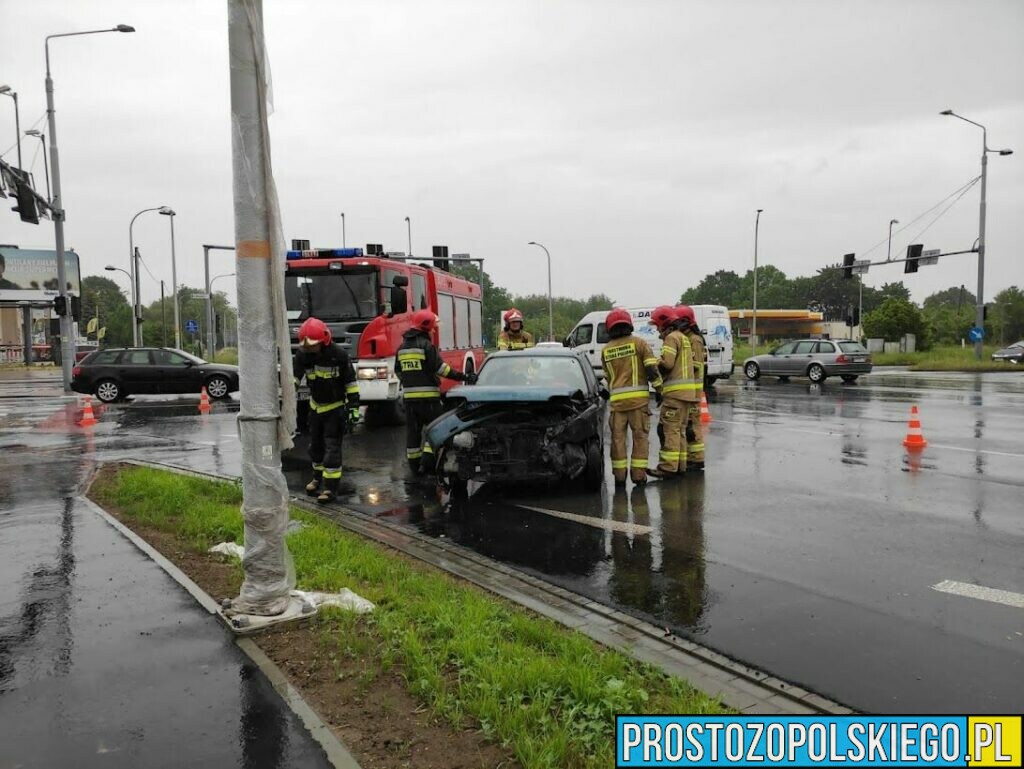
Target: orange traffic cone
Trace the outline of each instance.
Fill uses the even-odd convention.
[[[84,396],[84,406],[81,417],[77,424],[83,427],[90,427],[97,424],[98,422],[94,415],[91,404],[91,398],[88,396]]]
[[[902,444],[907,448],[912,451],[924,449],[927,445],[927,441],[923,437],[919,415],[918,408],[915,404],[911,409],[911,413],[908,425],[908,433]]]
[[[709,410],[705,393],[702,390],[701,394],[700,411],[700,419],[702,423],[709,423],[713,420]]]
[[[202,386],[201,395],[199,406],[199,412],[204,414],[209,413],[212,409],[206,387]]]

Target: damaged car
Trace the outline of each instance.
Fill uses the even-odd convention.
[[[464,494],[469,481],[506,483],[580,481],[587,490],[600,489],[604,479],[603,423],[602,416],[607,391],[598,381],[591,367],[571,350],[563,348],[533,348],[523,351],[498,352],[489,356],[479,371],[477,384],[453,388],[447,395],[450,410],[426,427],[426,438],[435,454],[437,471],[443,484],[456,494]]]

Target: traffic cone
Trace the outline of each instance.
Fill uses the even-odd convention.
[[[201,395],[199,406],[199,412],[204,414],[209,413],[212,409],[206,387],[202,386]]]
[[[97,424],[98,422],[94,415],[91,404],[91,398],[88,396],[84,396],[84,406],[81,417],[77,424],[83,427],[90,427]]]
[[[918,408],[915,404],[911,409],[911,413],[908,425],[908,433],[902,444],[911,451],[923,450],[927,445],[927,441],[923,437],[919,415]]]
[[[702,390],[701,394],[700,411],[700,417],[701,423],[709,423],[712,421],[712,417],[708,407],[708,405],[705,393]]]

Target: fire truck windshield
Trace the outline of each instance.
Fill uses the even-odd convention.
[[[284,277],[288,320],[303,320],[311,316],[327,321],[370,319],[380,314],[377,299],[377,277],[375,272],[345,273],[332,271],[307,274],[288,274]]]

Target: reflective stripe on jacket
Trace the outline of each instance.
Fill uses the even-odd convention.
[[[317,353],[298,351],[293,358],[294,379],[297,386],[305,377],[310,393],[310,407],[318,413],[327,412],[347,404],[349,408],[357,407],[359,403],[359,392],[354,368],[347,353],[334,343],[322,347]]]
[[[695,376],[695,369],[690,342],[682,332],[674,330],[664,336],[659,366],[666,374],[662,394],[667,399],[690,401],[699,400],[700,383]]]
[[[521,350],[535,346],[534,337],[529,333],[524,330],[519,332],[505,331],[501,332],[498,339],[498,350]]]
[[[657,360],[646,341],[631,335],[610,340],[602,350],[602,363],[605,371],[610,392],[610,408],[614,411],[626,411],[646,406],[649,394],[648,383],[659,391],[662,385],[662,379],[657,370]]]
[[[708,357],[705,339],[702,334],[692,327],[684,333],[691,346],[695,375],[703,390],[703,383],[705,379]]]
[[[450,366],[442,360],[439,352],[426,335],[412,330],[405,334],[403,344],[396,353],[395,364],[395,371],[402,384],[404,399],[440,398],[440,377],[452,377],[453,372]]]

